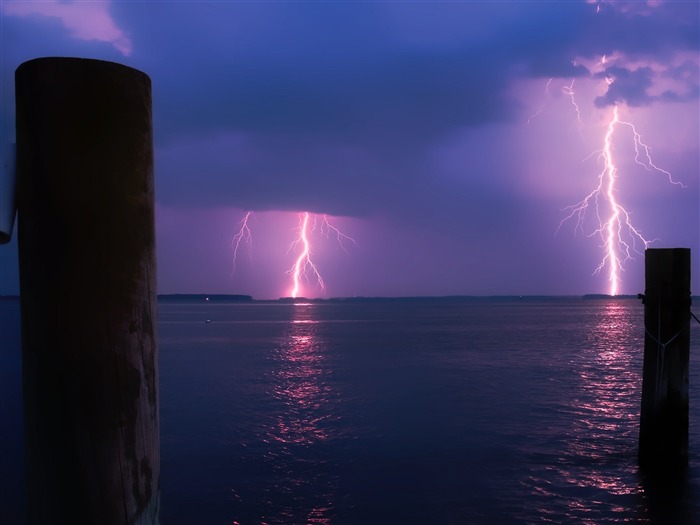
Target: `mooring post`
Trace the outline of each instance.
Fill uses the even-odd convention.
[[[153,159],[150,79],[144,73],[119,64],[95,60],[68,58],[40,58],[23,63],[16,71],[17,190],[23,366],[28,524],[153,525],[159,522],[160,481],[156,317],[156,276],[154,226]]]
[[[645,253],[645,283],[644,306],[645,338],[639,444],[639,463],[641,467],[651,469],[684,467],[687,463],[689,402],[688,390],[689,364],[690,285],[690,249],[684,248],[668,249],[647,249]]]

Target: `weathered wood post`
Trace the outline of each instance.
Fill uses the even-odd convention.
[[[16,71],[18,202],[18,233],[20,268],[28,524],[152,525],[158,523],[160,490],[156,321],[156,276],[154,226],[153,157],[150,78],[140,71],[110,62],[70,58],[40,58],[23,63]]]
[[[684,248],[668,249],[647,249],[645,253],[645,339],[639,443],[639,463],[641,467],[653,470],[680,467],[687,465],[689,404],[688,389],[689,358],[690,290],[690,249]]]

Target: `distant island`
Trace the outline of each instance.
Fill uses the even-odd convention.
[[[158,294],[157,299],[163,302],[185,302],[220,303],[243,302],[249,302],[253,301],[253,297],[249,295],[231,294]]]

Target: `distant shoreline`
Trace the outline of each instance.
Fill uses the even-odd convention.
[[[508,301],[521,300],[536,301],[581,299],[586,300],[639,300],[638,295],[618,295],[614,296],[606,294],[564,295],[454,295],[432,296],[396,296],[392,297],[376,296],[336,297],[329,298],[281,297],[277,299],[254,299],[251,295],[237,294],[157,294],[158,303],[210,303],[214,304],[231,303],[274,303],[287,304],[310,303],[351,303],[374,302],[416,302],[436,300],[445,301]],[[0,295],[0,301],[19,301],[20,295]],[[700,296],[691,296],[694,305],[700,303]]]
[[[591,300],[627,300],[631,299],[638,300],[637,295],[623,295],[613,296],[602,294],[570,295],[455,295],[433,296],[365,296],[321,298],[291,297],[281,297],[277,299],[255,299],[249,295],[205,294],[158,294],[158,302],[239,303],[275,303],[288,304],[311,303],[352,303],[375,302],[398,302],[449,301],[457,302],[470,301],[518,301],[522,300],[537,301],[582,299]]]
[[[251,302],[253,301],[252,296],[240,294],[158,294],[157,298],[159,302],[208,302],[212,303]]]

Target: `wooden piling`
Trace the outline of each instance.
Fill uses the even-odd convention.
[[[639,444],[639,465],[645,469],[654,470],[687,466],[689,401],[688,392],[690,301],[690,249],[684,248],[669,249],[647,249],[645,253],[645,283],[644,306],[645,338]]]
[[[16,71],[16,104],[18,191],[18,234],[20,269],[28,524],[153,525],[159,522],[160,481],[156,320],[156,277],[154,224],[153,161],[150,78],[142,72],[111,62],[70,58],[42,58],[23,63]]]

